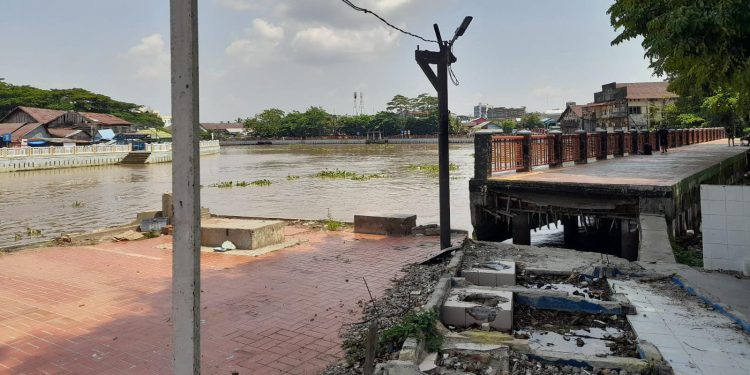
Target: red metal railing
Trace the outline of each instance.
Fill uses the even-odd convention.
[[[580,157],[580,137],[575,134],[567,134],[562,136],[562,141],[563,145],[562,150],[562,154],[563,162],[568,162],[577,161]]]
[[[638,133],[637,134],[637,149],[639,153],[642,153],[644,150],[645,138],[645,134],[644,134],[640,132]]]
[[[547,135],[531,135],[531,165],[534,166],[548,165],[554,158],[553,144],[554,146],[554,138]]]
[[[523,145],[523,136],[492,136],[492,171],[497,172],[521,169],[523,166],[523,155],[522,151]]]
[[[587,158],[594,158],[598,156],[601,148],[601,139],[599,135],[595,133],[589,133],[587,139]]]
[[[652,149],[657,149],[658,147],[658,133],[657,135],[656,131],[651,131],[649,134],[649,143],[652,147]]]
[[[616,133],[608,133],[607,136],[607,143],[608,141],[607,147],[608,155],[621,155],[622,153],[620,149],[620,144],[619,139],[620,135]]]
[[[625,148],[624,152],[631,154],[632,152],[632,134],[628,132],[625,132],[624,134],[625,140],[624,142]]]

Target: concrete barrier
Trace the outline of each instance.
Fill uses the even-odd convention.
[[[417,216],[413,214],[373,214],[354,215],[354,233],[376,234],[392,236],[404,236],[412,234],[412,230],[416,225],[416,220]]]

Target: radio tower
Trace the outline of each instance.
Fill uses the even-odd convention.
[[[357,103],[358,93],[355,91],[353,94],[354,99],[353,106],[353,115],[355,115],[356,117],[358,108]]]
[[[363,92],[360,92],[359,95],[360,105],[360,109],[359,114],[361,115],[365,114],[365,110],[364,97]]]

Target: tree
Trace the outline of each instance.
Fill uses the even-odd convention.
[[[724,127],[727,131],[736,135],[736,122],[737,118],[736,114],[739,100],[739,94],[727,92],[720,89],[715,95],[705,98],[703,104],[703,108],[709,116],[709,123],[715,126],[719,126]]]
[[[430,114],[437,112],[438,106],[438,98],[434,96],[431,96],[425,93],[418,95],[415,99],[416,104],[414,109],[417,111]]]
[[[514,120],[510,119],[504,119],[500,124],[501,127],[504,133],[512,133],[513,129],[517,128],[516,127],[516,123]]]
[[[359,115],[357,116],[344,116],[339,118],[338,120],[341,130],[344,134],[351,135],[365,135],[370,129],[370,124],[372,120],[373,116],[367,115]]]
[[[395,95],[393,99],[387,103],[386,108],[387,111],[403,115],[407,114],[412,108],[412,104],[409,98],[402,95]]]
[[[378,112],[372,119],[370,125],[370,129],[374,131],[381,131],[384,136],[388,136],[400,134],[400,131],[404,129],[403,124],[403,118],[397,114],[390,112]]]
[[[279,109],[271,108],[273,109],[267,109],[262,112],[251,119],[247,119],[244,123],[246,128],[255,136],[265,138],[282,136],[285,112]]]
[[[538,113],[528,113],[523,115],[519,124],[520,127],[528,129],[537,128],[543,127],[544,125]]]
[[[612,26],[617,30],[622,29],[621,33],[612,41],[613,46],[642,36],[646,56],[650,61],[650,66],[658,76],[666,76],[670,81],[670,89],[681,95],[696,94],[709,96],[721,90],[740,94],[738,98],[747,115],[750,87],[750,3],[746,0],[719,0],[705,1],[683,0],[617,0],[608,10]]]

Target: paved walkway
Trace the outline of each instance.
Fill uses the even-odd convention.
[[[438,237],[393,238],[338,232],[311,231],[300,228],[288,228],[286,236],[310,241],[300,245],[256,258],[213,253],[202,253],[202,367],[205,374],[230,374],[234,369],[241,374],[315,374],[342,356],[339,335],[341,325],[358,320],[360,309],[357,303],[370,299],[362,281],[364,275],[374,294],[381,295],[393,277],[398,275],[403,265],[425,259],[438,249]],[[170,324],[171,236],[128,243],[109,243],[90,246],[34,249],[0,256],[0,374],[171,374]]]

